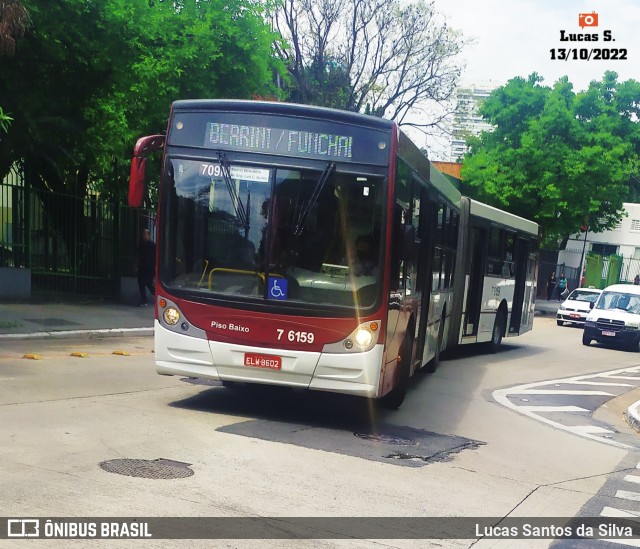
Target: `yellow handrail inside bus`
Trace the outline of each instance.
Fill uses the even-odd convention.
[[[204,259],[204,266],[201,278],[198,284],[198,287],[201,287],[202,283],[203,280],[206,274],[207,269],[209,264],[208,260]]]
[[[264,284],[265,282],[265,273],[261,272],[240,269],[226,268],[219,267],[211,270],[208,277],[208,289],[211,290],[213,273],[217,272],[221,272],[234,274],[249,275],[255,276],[261,279]],[[279,274],[274,274],[269,275],[273,277],[284,278],[284,276]]]

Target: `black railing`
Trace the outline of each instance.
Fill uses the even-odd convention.
[[[32,287],[34,292],[60,292],[94,296],[116,296],[119,290],[120,277],[133,275],[135,252],[143,228],[155,229],[154,215],[144,210],[135,210],[113,201],[101,199],[96,193],[80,196],[34,189],[25,182],[24,170],[16,165],[0,185],[0,267],[30,267],[32,274]]]

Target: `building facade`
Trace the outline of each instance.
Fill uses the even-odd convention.
[[[478,136],[483,131],[492,131],[492,126],[483,120],[478,112],[483,101],[499,86],[495,83],[487,82],[485,83],[471,84],[461,86],[456,93],[457,101],[458,106],[454,114],[451,126],[451,137],[449,157],[450,161],[457,162],[462,158],[467,151],[466,141],[469,136]]]
[[[624,203],[624,216],[618,226],[613,229],[600,233],[582,232],[569,239],[564,250],[559,253],[558,262],[572,268],[578,268],[582,273],[585,263],[585,258],[588,253],[594,253],[606,258],[612,255],[623,256],[623,264],[620,278],[621,282],[632,282],[635,276],[640,274],[640,204],[634,203]]]

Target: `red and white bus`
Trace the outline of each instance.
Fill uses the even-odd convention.
[[[131,172],[129,205],[142,205],[146,157],[155,150],[163,150],[158,210],[155,345],[156,370],[161,374],[296,387],[383,399],[392,408],[402,404],[411,375],[420,369],[434,370],[442,351],[461,343],[486,341],[496,348],[503,337],[526,333],[532,326],[538,225],[461,196],[458,191],[392,121],[349,112],[276,102],[217,100],[187,100],[173,103],[166,136],[143,137],[136,144]]]

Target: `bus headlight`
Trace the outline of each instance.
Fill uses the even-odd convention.
[[[322,352],[327,353],[357,353],[366,352],[372,349],[378,342],[380,335],[380,328],[381,324],[379,320],[374,320],[361,323],[345,338],[341,341],[324,345]]]
[[[180,318],[180,314],[178,310],[172,307],[169,307],[163,311],[163,318],[166,323],[171,326],[175,325],[179,322]]]
[[[361,347],[367,347],[371,344],[373,337],[372,333],[368,329],[360,327],[357,331],[355,335],[355,340],[357,344]]]

